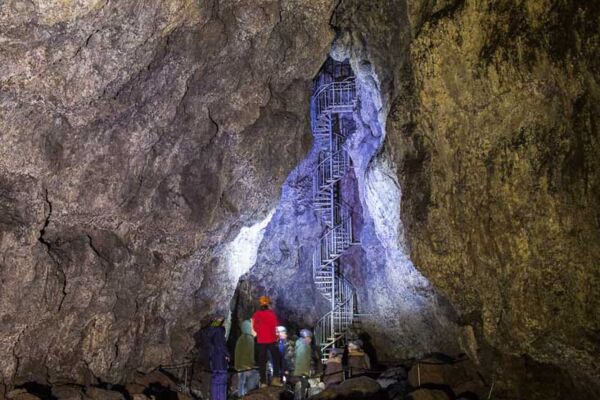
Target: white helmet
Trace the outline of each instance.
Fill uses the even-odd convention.
[[[313,336],[312,332],[308,329],[302,329],[300,332],[300,336],[304,338],[308,337],[312,337]]]
[[[287,333],[287,329],[283,326],[277,326],[276,329],[276,333]]]

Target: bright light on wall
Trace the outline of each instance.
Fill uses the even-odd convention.
[[[259,246],[264,236],[265,230],[271,219],[275,210],[272,210],[264,219],[249,227],[242,227],[235,239],[231,243],[227,245],[225,253],[226,263],[231,279],[235,282],[255,264]]]

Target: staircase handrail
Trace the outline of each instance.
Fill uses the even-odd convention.
[[[324,90],[329,89],[335,86],[347,86],[350,84],[355,84],[356,78],[355,76],[351,76],[341,81],[336,81],[328,83],[323,85],[314,93],[312,97],[313,99],[318,97]]]
[[[355,77],[351,77],[343,81],[334,82],[324,85],[318,89],[311,99],[311,123],[314,130],[318,122],[322,115],[327,114],[327,111],[334,107],[343,105],[347,106],[351,105],[355,100],[355,93],[356,89],[355,82]],[[351,100],[348,102],[336,103],[334,98],[334,103],[323,108],[317,107],[319,101],[324,93],[328,94],[331,91],[337,91],[348,91],[350,95],[347,97]]]

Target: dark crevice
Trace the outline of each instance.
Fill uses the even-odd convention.
[[[54,396],[52,395],[50,386],[41,384],[37,382],[27,382],[23,384],[15,387],[18,389],[25,389],[29,393],[39,397],[39,398],[47,400],[59,400]]]
[[[108,264],[111,264],[110,260],[100,253],[100,251],[94,246],[92,237],[88,234],[86,234],[87,240],[88,238],[88,243],[91,249],[98,258],[99,258]]]
[[[41,230],[38,239],[39,242],[42,243],[47,250],[49,256],[56,266],[57,268],[57,272],[61,275],[62,281],[62,289],[61,287],[62,296],[58,308],[59,312],[62,308],[63,303],[67,294],[66,289],[66,284],[67,284],[65,272],[62,270],[60,260],[56,256],[53,247],[53,243],[46,239],[47,228],[49,225],[53,210],[52,202],[49,199],[48,191],[46,188],[44,196],[45,201],[48,206],[48,212],[45,219],[44,224]]]
[[[53,209],[51,201],[49,200],[48,191],[49,190],[45,189],[45,196],[44,196],[46,204],[48,205],[48,212],[45,219],[44,224],[41,230],[40,231],[40,236],[38,237],[38,241],[42,243],[43,245],[47,247],[47,248],[50,253],[51,243],[45,239],[46,229],[48,226],[50,222],[50,217],[51,219]]]
[[[128,391],[126,390],[125,386],[118,384],[113,384],[99,380],[98,384],[94,385],[94,387],[106,390],[113,391],[121,393],[126,400],[131,400],[132,398]]]

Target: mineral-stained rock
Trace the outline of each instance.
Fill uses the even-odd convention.
[[[386,22],[383,10],[393,2],[382,0],[360,9],[369,16],[361,26],[356,16],[335,19],[341,29],[350,31],[339,36],[355,57],[374,68],[382,94],[386,136],[380,159],[393,162],[402,192],[402,218],[410,255],[417,269],[451,302],[462,324],[471,326],[477,340],[461,340],[464,352],[477,353],[489,379],[499,371],[507,376],[499,384],[513,386],[508,398],[560,398],[558,386],[576,384],[580,391],[569,398],[600,398],[599,350],[596,342],[600,328],[600,268],[600,229],[597,205],[600,201],[600,145],[600,92],[598,88],[600,40],[600,8],[596,2],[534,0],[498,2],[448,1],[402,1],[396,15],[408,26],[409,34]],[[522,356],[532,364],[530,381],[554,387],[554,394],[526,393],[515,386],[510,365]],[[549,380],[541,365],[550,363],[563,371],[563,378]],[[342,7],[351,11],[354,2],[346,1]]]

